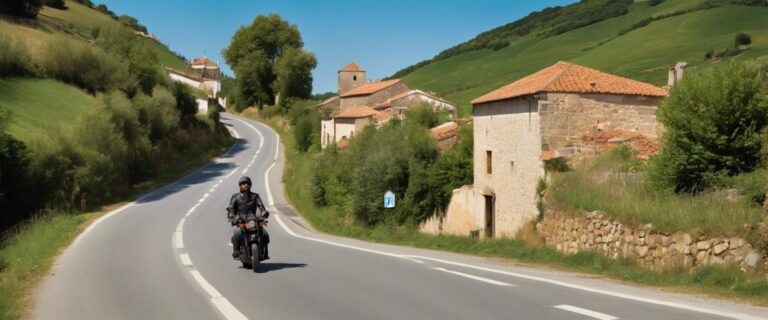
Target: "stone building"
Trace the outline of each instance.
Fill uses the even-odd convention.
[[[403,111],[412,106],[419,104],[428,104],[437,109],[446,109],[455,115],[456,105],[420,90],[414,90],[400,79],[396,79],[373,82],[366,82],[366,72],[354,62],[338,71],[338,89],[339,95],[329,98],[318,105],[319,110],[322,114],[321,123],[321,146],[324,148],[329,145],[351,137],[355,132],[359,132],[365,125],[376,124],[380,125],[395,116],[402,116]],[[354,118],[356,125],[350,125],[351,114]]]
[[[185,63],[185,71],[176,70],[168,67],[164,67],[166,72],[172,80],[181,82],[204,91],[208,94],[209,98],[215,98],[221,90],[221,72],[220,65],[203,56],[203,57],[196,59],[189,63]]]
[[[430,233],[448,233],[468,235],[471,231],[478,232],[481,237],[514,237],[519,229],[538,215],[536,193],[537,182],[544,177],[544,159],[559,157],[570,159],[594,154],[597,146],[584,137],[600,132],[619,130],[654,139],[659,136],[661,126],[656,120],[656,109],[661,99],[667,95],[666,91],[655,86],[565,62],[558,63],[473,100],[474,184],[454,191],[451,202],[445,215],[430,219],[422,225],[422,231]]]

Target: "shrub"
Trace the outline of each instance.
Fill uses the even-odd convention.
[[[20,39],[11,37],[7,35],[0,34],[0,76],[22,76],[32,74],[32,64],[29,50],[24,42]]]
[[[419,104],[409,108],[405,111],[406,121],[415,123],[425,128],[432,128],[436,126],[440,123],[440,118],[437,112],[434,111],[432,106],[428,104]]]
[[[656,6],[664,1],[662,0],[649,0],[648,3],[651,6]]]
[[[768,123],[768,83],[764,74],[758,69],[734,62],[727,65],[704,71],[698,74],[693,74],[672,89],[669,97],[659,106],[658,117],[668,130],[663,135],[664,147],[660,155],[652,159],[651,179],[657,187],[672,188],[677,191],[698,191],[710,186],[721,177],[734,175],[754,170],[760,160],[761,148],[766,138],[763,129]]]
[[[49,43],[41,50],[40,61],[40,66],[46,76],[78,86],[92,93],[108,91],[124,87],[129,76],[127,68],[116,59],[97,48],[69,39],[58,39]]]
[[[29,152],[27,146],[21,141],[16,139],[6,132],[12,117],[10,112],[0,105],[0,232],[20,221],[27,216],[24,214],[34,208],[34,203],[31,196],[33,189],[28,178]]]
[[[705,59],[710,59],[714,57],[714,50],[712,49],[708,49],[706,53],[705,54]]]
[[[38,15],[40,8],[42,5],[41,0],[4,0],[0,2],[0,13],[15,16],[29,18],[34,18]]]
[[[321,121],[319,112],[310,109],[309,111],[305,112],[304,116],[300,117],[293,130],[294,136],[296,143],[297,150],[301,152],[306,152],[314,144],[319,143],[320,139],[320,121]]]
[[[58,9],[63,10],[64,10],[68,9],[64,0],[42,0],[42,4],[49,7]]]
[[[189,88],[185,84],[177,82],[173,82],[171,86],[171,90],[173,95],[176,100],[176,107],[182,119],[192,117],[197,113],[198,107],[197,102],[195,98],[192,94]]]
[[[739,47],[737,46],[744,45],[748,45],[752,43],[752,40],[750,35],[743,33],[739,33],[735,35],[734,42],[734,46]]]

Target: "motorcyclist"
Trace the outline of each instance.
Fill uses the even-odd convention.
[[[228,220],[234,225],[240,220],[251,221],[259,218],[266,219],[269,215],[258,193],[251,192],[252,181],[249,177],[243,176],[238,181],[240,192],[233,194],[230,200],[229,207],[227,208]],[[234,233],[232,238],[233,252],[232,254],[233,258],[238,259],[240,246],[245,236],[240,228],[234,228]],[[267,246],[269,242],[269,236],[265,227],[263,231],[262,243],[265,248],[265,256],[263,260],[269,259]]]

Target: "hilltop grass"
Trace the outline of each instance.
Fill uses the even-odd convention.
[[[442,235],[436,236],[419,233],[414,226],[396,226],[384,224],[369,228],[356,224],[350,216],[332,207],[318,207],[313,203],[310,193],[313,165],[320,152],[316,150],[305,153],[297,152],[291,130],[279,125],[284,122],[280,117],[266,118],[255,112],[243,112],[243,116],[265,123],[279,134],[284,147],[286,161],[283,181],[289,202],[315,229],[329,234],[375,242],[468,254],[487,257],[508,259],[512,261],[552,267],[559,269],[598,275],[625,282],[662,288],[677,292],[682,292],[722,298],[764,306],[768,306],[768,281],[764,278],[750,276],[737,269],[728,269],[717,266],[705,267],[692,272],[684,270],[653,271],[643,268],[628,260],[612,260],[594,252],[583,252],[573,255],[566,255],[539,245],[540,239],[527,242],[522,240],[498,239],[487,241],[475,241],[465,237]]]
[[[49,273],[58,255],[71,244],[74,239],[94,221],[106,213],[147,192],[165,185],[186,175],[225,152],[229,145],[213,149],[208,152],[186,157],[169,170],[164,172],[158,176],[134,186],[131,194],[124,197],[122,201],[105,206],[96,211],[80,213],[49,212],[25,222],[8,234],[0,246],[0,319],[12,319],[29,318],[33,306],[34,294],[40,281]]]
[[[556,36],[543,39],[533,34],[515,39],[505,48],[495,51],[488,49],[467,52],[421,67],[403,78],[411,86],[436,92],[443,97],[460,105],[460,115],[470,115],[469,101],[495,89],[563,60],[581,64],[604,71],[659,85],[666,84],[668,68],[678,61],[689,62],[689,71],[719,63],[720,59],[708,60],[703,57],[708,49],[720,51],[732,45],[735,33],[744,32],[756,39],[768,38],[768,12],[768,7],[727,6],[699,11],[656,21],[646,26],[617,37],[619,32],[648,17],[693,8],[704,2],[700,0],[667,0],[652,8],[642,1],[632,5],[628,14],[581,28]],[[757,40],[735,59],[765,59],[768,54],[768,42]]]
[[[47,79],[3,78],[0,81],[0,105],[12,112],[13,118],[9,132],[21,140],[27,141],[30,136],[36,133],[45,131],[55,126],[74,122],[79,114],[86,108],[95,107],[96,99],[75,87],[53,80]]]

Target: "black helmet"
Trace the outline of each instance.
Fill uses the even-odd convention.
[[[252,185],[252,182],[250,178],[246,176],[244,176],[239,179],[238,185],[244,184]]]

